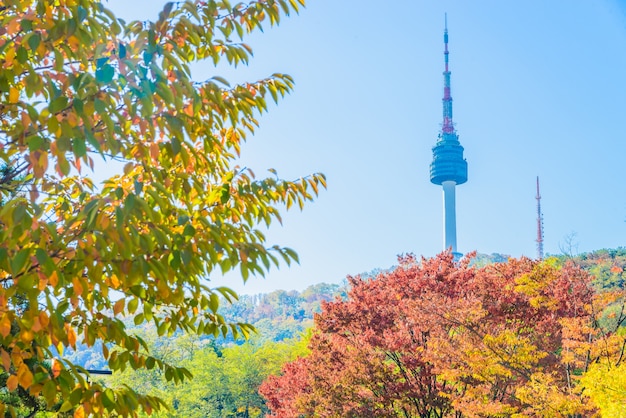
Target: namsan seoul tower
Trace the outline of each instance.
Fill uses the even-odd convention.
[[[444,220],[443,224],[444,250],[450,249],[458,258],[456,232],[455,187],[467,181],[467,163],[463,156],[464,149],[461,145],[453,123],[452,101],[450,83],[448,40],[447,15],[445,19],[444,42],[444,55],[445,69],[443,73],[444,78],[443,111],[443,119],[442,128],[436,144],[433,148],[433,161],[430,166],[430,179],[433,184],[442,185],[443,191]]]

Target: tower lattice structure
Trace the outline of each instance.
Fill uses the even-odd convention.
[[[449,67],[448,32],[446,15],[444,34],[444,60],[445,68],[443,73],[444,79],[444,92],[442,101],[443,107],[443,121],[436,145],[432,148],[433,154],[433,160],[430,166],[430,181],[434,184],[443,186],[444,221],[443,225],[444,245],[444,250],[450,249],[453,253],[457,253],[456,227],[455,190],[456,186],[465,183],[468,177],[468,165],[463,156],[464,149],[461,145],[453,121],[452,100],[450,82],[451,74]]]
[[[537,237],[536,241],[537,245],[537,256],[538,260],[542,260],[544,256],[543,241],[544,241],[543,218],[541,207],[541,198],[539,184],[539,177],[537,177],[536,186],[537,195],[536,193],[537,207]]]

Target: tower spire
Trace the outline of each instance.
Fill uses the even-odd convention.
[[[430,180],[434,184],[443,186],[444,211],[444,250],[450,249],[453,253],[457,253],[456,235],[455,190],[455,186],[465,183],[467,179],[467,163],[463,157],[463,148],[460,144],[453,122],[450,80],[448,40],[447,15],[446,13],[444,31],[444,92],[442,101],[443,107],[443,117],[442,128],[436,144],[433,148],[433,161],[430,167]]]

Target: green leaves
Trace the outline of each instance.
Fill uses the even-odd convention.
[[[29,37],[27,42],[31,50],[36,51],[39,46],[41,42],[41,35],[38,33],[34,33]]]
[[[112,370],[157,368],[175,382],[188,378],[188,373],[141,354],[143,343],[129,334],[119,317],[126,314],[137,324],[152,323],[159,334],[168,335],[182,331],[213,335],[248,335],[251,329],[244,324],[228,324],[220,314],[219,295],[233,301],[237,294],[225,288],[211,290],[206,283],[216,270],[240,270],[242,279],[263,274],[273,265],[298,259],[294,251],[278,247],[268,248],[259,226],[279,221],[282,208],[312,200],[326,180],[318,174],[288,182],[277,177],[256,179],[253,172],[233,167],[242,143],[258,126],[257,116],[267,110],[267,100],[278,100],[293,89],[293,79],[280,73],[252,83],[230,84],[226,79],[192,80],[190,68],[197,61],[209,58],[217,65],[223,59],[236,66],[252,59],[251,46],[231,40],[231,35],[243,38],[266,22],[272,25],[301,6],[302,2],[270,1],[243,3],[185,1],[167,3],[156,22],[122,22],[99,2],[39,2],[20,0],[6,4],[2,12],[0,88],[6,95],[6,106],[1,107],[0,164],[16,171],[1,187],[0,228],[0,329],[5,349],[19,347],[20,351],[0,352],[0,359],[7,370],[22,370],[11,381],[11,388],[34,386],[47,403],[75,413],[128,416],[162,406],[161,401],[122,389],[111,390],[86,380],[69,361],[59,361],[60,370],[48,371],[38,366],[51,355],[40,347],[54,347],[62,360],[65,347],[100,344]],[[95,186],[89,176],[96,160],[125,162],[124,171]]]
[[[115,70],[110,64],[106,64],[101,67],[96,69],[95,75],[97,81],[104,84],[109,83],[112,81],[115,74]]]
[[[51,101],[48,107],[48,109],[51,114],[55,114],[60,112],[66,108],[68,104],[68,98],[63,96],[59,96],[61,97],[57,97]]]

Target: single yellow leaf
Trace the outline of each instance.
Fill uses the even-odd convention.
[[[7,337],[9,334],[11,330],[11,321],[8,315],[4,314],[0,320],[0,333],[3,337]]]
[[[74,414],[74,418],[83,418],[86,416],[85,413],[84,407],[81,405],[75,410]]]
[[[121,283],[117,276],[114,273],[110,278],[111,286],[113,289],[117,289],[120,285]]]
[[[20,339],[24,342],[28,344],[29,343],[34,339],[34,333],[30,330],[23,330],[20,334]]]
[[[4,367],[5,372],[9,372],[11,364],[11,360],[10,356],[8,352],[2,349],[0,349],[0,356],[2,363],[3,369]]]
[[[66,329],[68,339],[68,343],[72,348],[76,348],[77,335],[74,329],[68,325],[67,324]]]
[[[18,370],[18,376],[17,374],[19,385],[21,386],[25,389],[27,389],[32,385],[33,381],[33,375],[26,364],[22,363]]]
[[[38,284],[38,288],[41,292],[42,291],[46,288],[48,282],[48,278],[43,275],[40,275]]]
[[[19,100],[19,90],[14,87],[11,87],[9,90],[9,103],[17,103]]]

